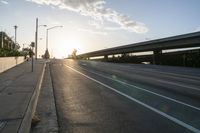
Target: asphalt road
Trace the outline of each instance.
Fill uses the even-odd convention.
[[[177,67],[158,66],[150,65],[119,64],[88,61],[60,60],[52,60],[50,67],[56,101],[57,114],[61,133],[144,133],[186,133],[195,132],[200,133],[200,69]]]

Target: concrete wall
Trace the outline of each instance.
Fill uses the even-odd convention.
[[[2,73],[2,72],[7,70],[17,65],[22,63],[23,61],[24,63],[24,57],[0,57],[0,73]]]

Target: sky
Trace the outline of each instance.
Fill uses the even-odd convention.
[[[0,0],[0,30],[5,31],[9,36],[14,37],[14,25],[18,25],[17,34],[17,41],[22,48],[23,46],[27,47],[35,39],[35,22],[37,17],[39,20],[39,25],[47,25],[47,27],[40,26],[38,34],[39,38],[38,45],[38,55],[40,56],[45,53],[46,45],[46,29],[55,26],[64,26],[61,28],[55,28],[49,31],[49,40],[48,38],[49,45],[48,49],[52,57],[60,58],[64,58],[71,54],[74,48],[77,49],[77,54],[89,52],[118,46],[151,40],[194,32],[200,31],[200,0]]]

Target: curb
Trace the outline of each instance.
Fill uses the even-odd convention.
[[[34,115],[36,108],[38,100],[38,99],[40,92],[41,87],[43,79],[46,66],[46,62],[45,61],[42,71],[42,73],[37,83],[34,91],[30,100],[24,116],[20,126],[18,130],[18,133],[29,133],[30,131],[32,118]]]
[[[59,129],[58,124],[58,119],[56,106],[55,102],[54,91],[52,83],[52,79],[50,69],[50,63],[47,63],[44,77],[38,100],[38,103],[36,109],[37,114],[40,118],[41,120],[37,125],[32,128],[31,129],[30,133],[58,133]]]
[[[54,103],[55,105],[55,109],[57,120],[58,132],[56,133],[59,133],[59,129],[60,125],[59,119],[58,108],[56,102],[57,102],[56,99],[55,89],[54,84],[52,73],[51,65],[49,63],[49,70],[51,79],[51,83],[53,92]]]

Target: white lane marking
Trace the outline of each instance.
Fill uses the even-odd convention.
[[[184,75],[167,72],[163,72],[154,70],[138,70],[137,68],[137,71],[144,72],[156,73],[160,74],[164,74],[165,77],[171,77],[175,79],[177,78],[186,80],[187,77],[187,80],[194,82],[198,81],[199,79],[200,81],[200,78],[198,77],[196,77],[188,75]]]
[[[178,83],[174,83],[169,81],[160,80],[158,79],[156,80],[162,83],[165,83],[178,86],[181,87],[192,89],[198,91],[200,91],[200,89],[198,88],[197,88],[190,86],[182,85]]]
[[[156,72],[158,73],[170,75],[174,76],[185,77],[189,78],[187,77],[192,78],[198,80],[200,79],[200,78],[196,76],[188,75],[187,76],[182,74],[173,73],[169,72],[163,72],[159,70],[153,69],[155,68],[150,68],[150,71],[149,68],[144,68],[147,70],[144,70],[140,68],[132,66],[127,66],[127,67],[132,69],[136,69],[140,71]],[[125,67],[126,66],[120,65],[121,67]]]
[[[162,74],[164,74],[172,76],[176,76],[180,78],[191,78],[192,78],[194,82],[195,79],[195,81],[200,79],[199,77],[195,76],[187,75],[187,76],[182,74],[178,74],[169,72],[164,72],[153,70],[152,71],[152,72],[156,72]],[[148,69],[147,71],[149,71]],[[141,69],[141,71],[142,71],[142,70]],[[192,79],[190,79],[190,80],[191,80]]]
[[[154,70],[151,72],[156,72],[162,74],[170,75],[179,77],[183,78],[187,77],[185,78],[191,78],[197,80],[199,80],[200,78],[196,76],[187,75],[187,76],[182,74],[178,74],[169,72],[163,72],[155,70]],[[147,71],[148,71],[148,70],[147,69]]]
[[[150,78],[146,77],[146,79],[153,79],[161,83],[163,83],[173,85],[180,87],[186,88],[197,91],[200,91],[200,89],[192,86],[184,85],[183,85],[179,83],[175,83],[168,81],[163,80],[155,78]],[[115,71],[114,69],[113,71]],[[141,71],[140,69],[139,71]],[[138,71],[138,70],[137,69],[137,71]],[[164,73],[164,72],[163,71],[163,73]],[[166,76],[167,76],[167,75],[166,74]],[[179,78],[180,78],[180,77],[179,76]],[[181,76],[181,78],[182,78],[182,77]],[[190,80],[190,79],[189,78],[189,80]],[[196,80],[195,79],[195,81],[196,81]]]
[[[117,90],[99,81],[84,74],[73,68],[69,66],[65,65],[68,68],[85,77],[105,87],[113,91],[114,91],[119,94],[139,104],[155,112],[168,119],[174,122],[179,125],[184,127],[191,131],[196,133],[200,133],[200,130],[186,123],[184,123],[184,122],[177,119],[169,115],[154,108],[134,98],[132,98],[132,97]]]
[[[80,64],[86,66],[88,65],[85,63]]]
[[[189,78],[193,78],[189,80],[195,79],[192,81],[196,80],[195,81],[200,79],[200,77],[196,76],[188,75],[187,76],[182,74],[173,73],[169,72],[163,72],[159,70],[157,70],[154,68],[142,68],[144,69],[139,68],[136,66],[137,67],[130,65],[132,66],[128,65],[124,66],[126,65],[120,65],[118,64],[119,67],[124,68],[128,68],[133,69],[139,71],[147,72],[151,72],[155,73],[156,71],[156,73],[165,74],[168,76],[176,76],[180,78],[186,78],[184,77]]]
[[[198,107],[196,107],[186,103],[180,101],[166,96],[153,92],[143,88],[130,84],[127,83],[122,81],[111,78],[95,72],[89,71],[86,69],[81,67],[81,69],[85,70],[86,71],[97,75],[111,80],[121,83],[121,84],[125,84],[125,85],[133,87],[139,90],[141,90],[155,95],[161,97],[172,101],[178,103],[189,107],[197,110],[200,111],[200,108]]]

